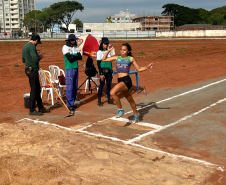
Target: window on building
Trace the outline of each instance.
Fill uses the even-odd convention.
[[[158,18],[155,18],[155,21],[158,21]]]
[[[157,30],[157,27],[154,27],[153,30]]]
[[[3,1],[7,1],[9,0],[5,0]]]
[[[6,30],[10,30],[10,28],[6,28]]]
[[[9,16],[8,12],[6,15],[5,13],[5,16]]]
[[[0,13],[0,16],[2,16],[4,15]]]
[[[6,20],[7,21],[9,21],[8,17]]]
[[[86,29],[86,32],[91,32],[91,29]]]
[[[7,23],[6,22],[6,26],[9,26],[11,24]]]
[[[117,18],[117,20],[120,20],[120,18]]]
[[[5,6],[9,6],[8,2],[7,4],[6,2]]]

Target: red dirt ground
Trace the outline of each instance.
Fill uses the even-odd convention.
[[[127,42],[131,44],[133,50],[132,52],[141,67],[153,62],[155,65],[152,70],[140,73],[139,75],[145,87],[147,92],[152,92],[161,88],[166,88],[180,87],[196,83],[196,82],[225,76],[226,63],[225,62],[226,40],[194,40],[173,40],[127,41],[112,41],[113,45],[115,46],[116,54],[119,54],[120,47],[122,43]],[[22,63],[21,56],[22,47],[27,42],[0,42],[0,97],[1,101],[0,112],[0,123],[5,122],[9,123],[17,120],[17,116],[12,114],[21,112],[28,113],[28,110],[24,108],[24,103],[23,94],[29,93],[30,89],[27,77],[24,72],[24,64]],[[42,44],[36,48],[41,52],[46,52],[45,58],[40,63],[40,67],[47,70],[49,65],[56,65],[64,69],[63,55],[61,50],[63,45],[65,44],[65,41],[42,41]],[[89,103],[80,105],[77,110],[82,111],[89,111],[89,106],[97,103],[97,96],[93,96],[82,91],[78,93],[78,97],[82,98],[85,101],[89,99]],[[87,57],[84,57],[82,62],[79,62],[79,86],[85,79],[84,66]],[[65,110],[64,106],[59,108],[52,110],[51,114],[56,115]],[[213,183],[218,174],[215,174],[211,179]],[[135,99],[139,95],[135,93],[133,95]],[[135,77],[133,77],[133,84],[135,84]],[[136,91],[136,87],[134,86],[132,91]],[[114,78],[114,83],[116,83],[116,78]],[[226,183],[225,177],[223,182]]]

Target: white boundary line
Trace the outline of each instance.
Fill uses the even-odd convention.
[[[137,109],[140,110],[141,110],[149,107],[154,105],[155,104],[159,104],[169,100],[171,100],[178,97],[185,95],[201,90],[217,84],[221,83],[226,81],[226,79],[225,79],[209,84],[196,89],[191,90],[180,94],[178,95],[173,96],[169,98],[159,101],[155,103],[153,103],[144,107]],[[133,112],[134,111],[130,111],[123,114],[128,114]]]
[[[201,110],[196,112],[184,117],[185,118],[182,118],[177,121],[162,127],[163,128],[161,128],[157,130],[148,132],[137,137],[128,141],[130,143],[136,142],[149,135],[154,134],[166,129],[175,125],[190,118],[203,112],[225,101],[226,101],[226,98],[225,98],[221,100],[220,100],[217,102],[205,108],[201,109]]]
[[[149,123],[139,122],[137,123],[136,124],[136,125],[145,126],[146,127],[150,127],[156,129],[161,129],[163,126],[158,125]],[[133,121],[125,118],[121,118],[111,117],[113,118],[109,118],[109,119],[117,121],[125,122],[129,123],[133,123],[131,122]]]
[[[65,127],[55,124],[50,124],[52,123],[37,120],[33,120],[28,118],[25,118],[15,122],[20,122],[24,120],[31,121],[32,121],[35,123],[40,123],[42,124],[54,126],[63,129],[73,131],[80,133],[82,133],[93,136],[102,138],[107,139],[114,141],[122,142],[122,143],[136,147],[151,151],[156,152],[167,155],[174,158],[184,159],[185,160],[194,161],[202,164],[206,166],[214,167],[218,170],[222,171],[222,172],[224,171],[224,167],[201,160],[180,155],[177,155],[166,152],[163,151],[150,148],[138,144],[132,143],[131,143],[127,141],[112,137],[105,136],[101,134],[96,134],[81,130],[81,129],[76,130]],[[92,126],[90,125],[85,128]]]

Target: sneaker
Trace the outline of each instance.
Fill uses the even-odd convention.
[[[119,118],[123,116],[124,112],[124,110],[120,109],[122,110],[118,110],[118,115],[117,113],[116,118]]]
[[[99,106],[103,106],[102,102],[98,100],[97,106],[98,105]]]
[[[108,104],[116,104],[110,99],[108,99]]]
[[[70,106],[72,107],[68,107],[70,111],[74,111],[75,107],[74,109],[74,106]]]
[[[30,114],[28,115],[38,116],[42,116],[44,114],[41,112],[37,112],[36,110],[28,113]]]
[[[51,111],[44,108],[43,108],[39,110],[39,112],[44,113],[49,113]]]
[[[139,117],[139,114],[140,116],[139,111],[137,115],[134,115],[134,119],[133,119],[132,123],[138,123],[139,119],[138,121]]]

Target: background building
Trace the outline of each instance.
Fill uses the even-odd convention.
[[[106,32],[123,31],[136,31],[141,29],[141,24],[139,23],[83,23],[83,28],[84,32],[98,32],[102,31]]]
[[[144,16],[140,17],[137,17],[133,19],[133,23],[141,23],[142,27],[142,31],[153,30],[162,30],[160,31],[167,30],[173,30],[174,28],[174,16]]]
[[[137,16],[136,14],[132,14],[128,11],[130,10],[128,8],[126,12],[120,11],[119,14],[115,14],[114,16],[111,16],[111,19],[112,23],[132,23],[132,19],[136,18]]]
[[[23,20],[26,14],[27,13],[31,11],[36,9],[35,4],[35,0],[0,0],[0,32],[10,32],[17,31],[22,28],[23,28]]]

